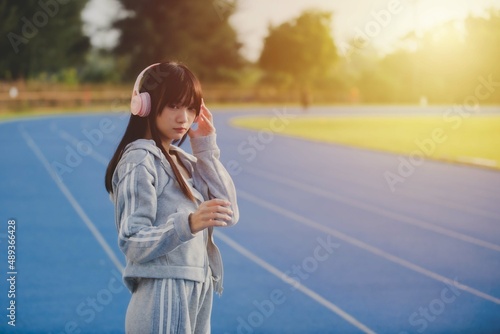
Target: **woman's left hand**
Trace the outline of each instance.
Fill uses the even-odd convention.
[[[213,118],[211,113],[205,105],[203,99],[202,101],[200,113],[197,119],[197,130],[191,129],[189,130],[188,135],[192,138],[207,136],[215,133],[216,132],[215,128],[213,124]]]

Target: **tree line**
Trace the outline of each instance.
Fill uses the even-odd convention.
[[[97,50],[92,48],[88,37],[83,34],[81,12],[88,0],[0,0],[0,51],[0,80],[6,81],[23,79],[86,82],[120,82],[133,80],[138,72],[150,63],[170,59],[178,60],[188,64],[204,83],[224,83],[241,87],[275,87],[279,90],[296,92],[303,103],[317,102],[412,103],[423,101],[430,103],[467,103],[467,98],[474,95],[480,103],[500,103],[500,11],[492,8],[483,16],[470,16],[464,21],[450,21],[422,34],[410,33],[401,40],[397,49],[381,57],[369,40],[352,40],[347,48],[334,40],[331,29],[333,17],[332,13],[309,9],[297,17],[276,26],[270,25],[259,59],[255,62],[248,61],[239,53],[242,46],[229,20],[238,7],[238,0],[190,0],[147,0],[141,1],[119,0],[126,14],[112,24],[121,33],[118,42],[113,50]],[[479,92],[479,86],[487,88]]]

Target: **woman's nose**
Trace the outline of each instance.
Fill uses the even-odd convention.
[[[188,109],[186,108],[180,108],[178,115],[178,121],[183,123],[187,122],[188,118]]]

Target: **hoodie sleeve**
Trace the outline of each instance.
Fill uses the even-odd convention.
[[[197,160],[195,168],[207,185],[210,198],[217,198],[226,200],[230,202],[233,213],[232,222],[227,222],[229,226],[236,224],[239,219],[239,213],[235,187],[231,177],[223,165],[219,160],[220,155],[220,151],[216,143],[216,133],[208,136],[193,138],[191,140],[192,151]]]
[[[114,190],[117,210],[116,214],[118,222],[119,247],[130,261],[141,263],[147,262],[166,254],[187,241],[195,237],[191,232],[188,222],[188,212],[179,212],[169,215],[166,221],[156,226],[152,225],[156,218],[157,206],[157,196],[155,187],[156,177],[154,168],[148,168],[144,163],[136,164],[128,163],[121,166],[119,182]]]

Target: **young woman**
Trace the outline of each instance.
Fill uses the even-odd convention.
[[[219,160],[220,152],[216,144],[216,136],[211,114],[203,103],[200,83],[186,66],[172,62],[151,65],[140,74],[134,86],[131,108],[132,114],[124,135],[106,171],[105,184],[115,206],[115,218],[119,245],[126,257],[126,267],[123,274],[125,283],[132,293],[126,316],[126,333],[209,333],[213,291],[222,294],[223,267],[220,253],[212,238],[213,228],[235,225],[238,220],[238,211],[235,188],[230,176]],[[193,156],[173,144],[181,144],[188,134],[190,138]],[[197,122],[196,130],[191,128],[192,122]]]

